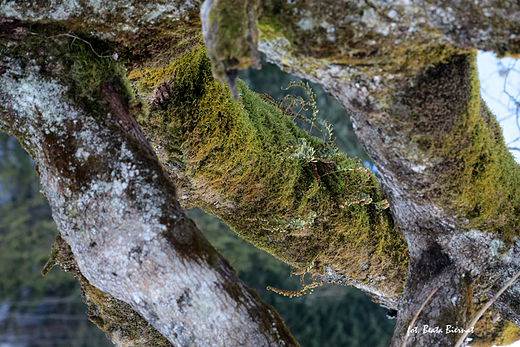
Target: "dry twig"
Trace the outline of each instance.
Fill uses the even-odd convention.
[[[404,339],[402,347],[406,347],[407,342],[410,332],[411,327],[413,327],[413,326],[421,311],[422,311],[426,304],[428,302],[438,289],[437,287],[435,288],[434,288],[430,294],[423,303],[415,315],[413,319],[408,328],[408,330],[405,339]]]
[[[465,332],[460,338],[455,346],[456,347],[460,347],[463,342],[469,334],[472,329],[477,322],[480,318],[485,312],[497,299],[520,275],[520,272],[519,272],[509,280],[493,297],[490,301],[485,304],[483,308],[479,311],[473,320],[465,331]]]

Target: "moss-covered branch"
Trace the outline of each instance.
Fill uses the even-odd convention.
[[[0,47],[0,129],[17,137],[36,162],[44,193],[48,200],[61,235],[73,253],[89,302],[102,312],[92,312],[96,322],[116,343],[137,343],[151,346],[165,343],[166,339],[174,345],[220,345],[249,343],[261,346],[298,346],[277,313],[239,280],[228,262],[212,247],[192,221],[184,213],[176,200],[176,190],[155,156],[134,119],[142,109],[131,101],[132,94],[122,66],[98,53],[105,47],[105,43],[97,40],[75,39],[79,34],[73,33],[48,35],[47,31],[58,30],[52,25],[39,27],[40,31],[28,31],[26,23],[10,23],[8,29],[17,35],[2,36]],[[131,317],[134,309],[164,337],[155,332],[145,336],[142,321]],[[120,323],[124,316],[127,324]]]
[[[481,99],[476,64],[476,52],[466,54],[455,55],[412,79],[406,78],[401,83],[402,91],[389,99],[386,109],[391,117],[401,124],[403,131],[407,131],[408,140],[416,144],[416,155],[422,156],[423,167],[415,169],[421,176],[422,183],[416,182],[413,187],[417,192],[458,217],[461,226],[496,233],[511,243],[520,233],[520,221],[517,217],[520,213],[520,168],[505,145],[500,127],[495,117]],[[402,151],[402,155],[413,156],[409,149]]]
[[[457,54],[418,73],[396,79],[394,86],[386,85],[388,94],[379,99],[381,103],[354,103],[355,98],[348,91],[356,88],[352,83],[336,84],[336,97],[350,108],[359,137],[375,160],[394,215],[407,240],[411,261],[393,345],[400,346],[407,330],[409,322],[432,289],[439,286],[439,291],[426,307],[417,326],[464,326],[476,311],[472,300],[493,294],[519,268],[514,258],[518,253],[519,168],[504,144],[497,122],[480,100],[474,53]],[[454,345],[458,334],[433,335],[426,333],[413,335],[410,341],[416,344]],[[518,323],[518,316],[513,313],[519,299],[516,289],[511,289],[506,298],[496,306],[504,317]],[[501,332],[494,336],[500,341]]]
[[[441,324],[458,321],[460,325],[468,324],[476,310],[472,302],[477,298],[494,293],[518,268],[512,257],[519,252],[515,243],[519,234],[518,214],[520,206],[520,167],[506,148],[496,119],[481,101],[476,65],[476,53],[457,54],[417,75],[404,78],[400,81],[399,90],[386,99],[386,105],[382,109],[387,112],[386,124],[376,120],[372,125],[382,134],[392,133],[392,142],[385,145],[374,139],[364,138],[370,146],[377,146],[378,157],[384,162],[388,173],[386,183],[401,206],[422,205],[423,213],[412,218],[402,207],[396,209],[396,215],[408,240],[412,261],[407,281],[409,290],[403,299],[418,297],[418,291],[426,291],[429,286],[446,285],[438,296],[433,298],[431,313],[424,315],[424,320]],[[502,314],[509,319],[518,320],[505,309],[519,299],[512,289],[506,305],[502,305]],[[435,269],[437,276],[425,278],[423,265]],[[457,306],[450,310],[446,297],[458,297]],[[456,335],[444,334],[442,342],[453,343]],[[418,306],[404,306],[405,317]],[[427,336],[416,336],[417,341],[427,341]],[[407,183],[407,191],[403,193],[400,184]],[[394,176],[399,177],[400,185],[394,183]],[[426,286],[420,286],[421,282],[431,282]]]
[[[355,82],[361,92],[377,97],[387,93],[386,86],[393,84],[394,78],[414,74],[425,67],[434,65],[458,51],[467,51],[472,49],[491,50],[502,56],[507,55],[517,56],[520,52],[520,30],[516,24],[520,16],[520,7],[515,1],[504,1],[499,4],[491,0],[477,2],[466,0],[447,5],[444,1],[438,0],[424,2],[415,0],[404,3],[396,1],[333,1],[329,0],[313,1],[276,1],[262,2],[259,7],[254,0],[234,1],[235,6],[229,6],[225,0],[205,1],[202,19],[205,39],[209,53],[217,74],[221,72],[220,62],[231,56],[241,66],[252,61],[257,47],[251,47],[254,40],[246,40],[247,35],[256,38],[258,32],[258,50],[267,54],[269,60],[276,62],[284,70],[295,73],[302,72],[307,76],[332,85],[334,81]],[[251,26],[251,18],[257,18],[255,25]],[[232,16],[225,16],[232,11]]]
[[[408,323],[434,287],[440,288],[419,319],[421,325],[466,324],[474,311],[471,298],[491,293],[507,278],[519,270],[513,259],[518,254],[519,168],[505,147],[495,120],[480,100],[473,48],[492,49],[501,54],[518,54],[518,28],[502,18],[519,16],[518,4],[507,2],[499,6],[492,2],[464,3],[447,9],[444,2],[407,3],[405,8],[396,3],[358,2],[343,11],[339,10],[340,4],[332,1],[305,3],[296,1],[289,3],[266,3],[259,14],[260,50],[283,69],[322,84],[350,111],[359,137],[376,163],[382,184],[397,222],[407,241],[410,253],[410,264],[393,345],[400,346]],[[412,344],[453,345],[456,335],[419,334],[410,338]],[[513,311],[520,299],[513,288],[510,296],[497,306],[505,316],[519,324],[520,320]],[[223,30],[221,40],[231,40]]]
[[[233,228],[240,236],[297,268],[305,268],[312,264],[312,272],[323,275],[334,273],[348,278],[351,283],[369,288],[372,293],[395,304],[401,289],[407,262],[407,253],[404,240],[396,230],[390,215],[384,207],[376,178],[354,158],[349,158],[338,152],[332,143],[315,138],[300,129],[278,108],[265,101],[239,81],[238,88],[241,100],[235,104],[228,91],[213,78],[204,47],[200,45],[162,69],[144,69],[132,71],[131,77],[140,94],[146,98],[157,89],[150,113],[139,121],[180,190],[181,201],[187,206],[198,206],[217,216]]]

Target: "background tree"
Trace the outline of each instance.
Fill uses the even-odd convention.
[[[3,15],[17,18],[3,21],[2,99],[2,127],[17,136],[36,160],[46,194],[63,238],[70,244],[75,260],[64,243],[56,244],[56,260],[86,276],[85,291],[92,284],[128,303],[172,342],[221,343],[229,339],[257,344],[294,343],[276,315],[237,280],[228,266],[192,226],[176,203],[173,188],[132,116],[137,118],[178,190],[181,203],[188,206],[197,204],[224,219],[237,233],[299,269],[298,273],[313,272],[315,282],[349,283],[364,289],[389,308],[400,309],[392,345],[401,345],[409,322],[434,287],[439,289],[417,321],[419,325],[465,325],[473,313],[473,298],[492,293],[519,269],[515,262],[519,203],[519,169],[502,142],[498,125],[480,100],[472,48],[487,48],[503,53],[518,53],[517,4],[466,3],[447,8],[437,3],[406,5],[326,2],[317,4],[244,2],[239,7],[222,1],[204,3],[201,18],[214,75],[228,83],[237,102],[211,78],[210,66],[197,34],[196,7],[154,3],[143,12],[142,2],[123,12],[124,2],[111,4],[119,9],[69,4],[53,12],[43,6],[26,11],[23,4],[5,3]],[[358,134],[381,174],[381,186],[392,207],[390,213],[374,178],[358,163],[336,152],[327,125],[312,116],[311,124],[321,126],[325,141],[320,141],[299,130],[277,109],[235,82],[236,70],[257,61],[257,32],[263,35],[258,47],[282,67],[319,82],[349,110]],[[101,55],[113,56],[116,41],[139,98],[133,102],[122,70]],[[410,344],[451,345],[458,335],[412,334]],[[506,318],[517,322],[515,287],[495,305]],[[229,304],[208,309],[208,300],[215,303],[239,301],[247,310],[229,310]],[[178,277],[179,258],[192,276]],[[124,303],[104,306],[112,309],[130,313]],[[223,310],[230,314],[224,322],[217,317]],[[223,333],[209,336],[205,326]],[[83,30],[84,18],[88,18],[89,36]],[[101,314],[98,323],[106,328],[107,319]],[[112,300],[99,292],[99,302]],[[279,154],[294,149],[286,159]],[[244,331],[239,324],[252,321]],[[117,322],[112,337],[118,340]]]

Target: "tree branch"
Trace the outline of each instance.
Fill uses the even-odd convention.
[[[81,271],[93,285],[131,304],[171,341],[223,344],[232,335],[234,341],[256,344],[294,343],[279,320],[242,285],[178,207],[170,178],[178,185],[181,201],[196,203],[219,215],[240,233],[253,225],[249,239],[299,268],[311,267],[335,283],[352,283],[376,295],[384,304],[395,308],[400,297],[398,318],[392,346],[401,345],[408,322],[434,287],[440,288],[418,319],[421,325],[465,325],[472,312],[472,297],[495,292],[496,280],[518,272],[520,191],[520,170],[506,149],[496,121],[480,100],[473,53],[475,47],[512,55],[520,52],[519,4],[511,1],[500,7],[489,1],[466,1],[447,8],[444,1],[400,3],[351,3],[346,9],[344,2],[239,3],[232,19],[224,2],[209,2],[203,18],[206,36],[217,40],[209,43],[213,67],[223,62],[230,86],[236,69],[255,60],[257,31],[260,38],[258,48],[284,69],[322,84],[351,114],[358,135],[379,169],[382,189],[350,159],[316,152],[332,147],[302,134],[270,108],[259,102],[243,87],[242,104],[238,106],[208,78],[209,64],[195,42],[200,29],[193,19],[198,3],[183,6],[176,2],[137,2],[133,10],[119,11],[130,3],[122,0],[106,4],[63,3],[59,12],[45,4],[27,10],[25,2],[0,1],[0,17],[17,17],[1,20],[3,57],[0,66],[0,126],[17,136],[38,163],[43,185],[62,235],[71,246]],[[87,28],[106,51],[113,51],[116,38],[130,66],[137,66],[132,76],[142,95],[151,100],[152,112],[128,107],[146,126],[159,159],[168,166],[172,177],[166,175],[125,110],[131,95],[123,80],[124,72],[91,53],[83,44],[26,36],[28,26],[42,22],[55,24],[44,36]],[[517,289],[498,298],[495,307],[519,325]],[[413,345],[452,345],[458,335],[421,334],[410,336]],[[160,69],[181,56],[188,70]],[[379,211],[368,199],[383,205],[383,193],[388,199],[393,213]],[[401,298],[403,267],[408,262],[403,236],[409,251],[408,275]],[[241,304],[223,320],[217,314],[239,300]],[[294,146],[298,152],[280,162],[279,154]],[[329,172],[332,162],[350,175]],[[190,296],[192,306],[173,303]],[[219,333],[205,336],[204,327],[213,327]],[[171,131],[168,141],[159,134]],[[262,319],[250,322],[260,311]]]
[[[167,69],[150,69],[133,73],[137,77],[133,80],[142,98],[150,100],[150,95],[159,95],[165,102],[153,98],[149,115],[142,118],[141,125],[177,187],[183,206],[198,206],[215,215],[233,228],[241,237],[298,269],[308,269],[323,280],[338,284],[348,283],[363,288],[378,301],[389,307],[395,307],[402,287],[407,261],[404,239],[396,232],[391,215],[385,209],[386,203],[379,192],[375,176],[357,160],[339,153],[332,143],[315,138],[298,128],[275,106],[269,104],[239,81],[240,102],[236,103],[231,99],[229,93],[211,77],[210,65],[202,45],[172,62]],[[164,79],[154,79],[159,72],[163,73]],[[167,91],[168,98],[162,98]]]
[[[173,344],[224,345],[251,343],[259,346],[298,345],[274,310],[259,299],[258,295],[241,283],[230,266],[207,241],[195,225],[183,212],[176,200],[175,188],[154,156],[128,111],[127,100],[128,94],[118,66],[112,62],[98,59],[90,50],[49,41],[38,47],[38,52],[28,49],[32,41],[28,40],[10,44],[8,49],[4,49],[1,64],[3,72],[0,77],[0,127],[18,138],[36,161],[44,193],[49,202],[62,237],[70,246],[82,275],[96,288],[129,304]],[[21,48],[27,53],[23,58],[15,53]],[[50,73],[47,67],[50,59],[54,65]],[[95,79],[84,80],[87,73]],[[33,59],[34,54],[40,56],[40,60]]]

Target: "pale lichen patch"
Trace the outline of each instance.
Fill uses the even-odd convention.
[[[28,21],[54,21],[61,22],[68,21],[73,22],[80,18],[92,27],[98,27],[100,36],[108,38],[122,32],[135,33],[160,21],[173,21],[181,19],[188,13],[195,10],[199,4],[195,1],[168,1],[162,0],[151,3],[134,0],[129,6],[128,1],[119,0],[111,1],[89,0],[56,0],[49,2],[25,2],[0,0],[0,16],[17,18]]]

